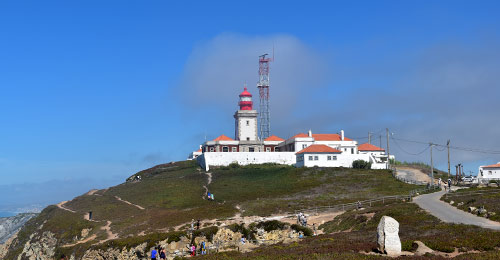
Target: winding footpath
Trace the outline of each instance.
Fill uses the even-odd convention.
[[[476,216],[467,212],[460,210],[452,206],[447,203],[440,200],[440,199],[445,193],[445,191],[437,192],[418,196],[414,198],[413,202],[428,212],[432,215],[438,218],[444,222],[450,223],[461,224],[474,225],[489,229],[500,230],[500,223],[498,222],[492,221],[485,218]]]

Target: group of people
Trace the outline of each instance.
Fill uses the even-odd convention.
[[[151,253],[151,259],[155,259],[153,260],[160,259],[166,259],[166,254],[164,249],[159,246],[158,246],[154,248]]]
[[[206,255],[207,253],[206,245],[204,241],[203,240],[200,244],[198,250],[197,247],[195,244],[191,244],[189,247],[191,257],[192,256],[196,256],[198,252],[199,255]]]
[[[446,192],[447,190],[450,191],[451,189],[452,180],[450,179],[448,179],[444,184],[444,188]],[[438,186],[441,187],[442,181],[442,180],[440,177],[438,180]]]
[[[207,199],[210,200],[214,201],[214,194],[209,192],[207,192]]]
[[[305,227],[307,227],[307,217],[304,213],[300,212],[299,213],[297,216],[297,224],[301,225]]]

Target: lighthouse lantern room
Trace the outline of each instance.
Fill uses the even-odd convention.
[[[258,141],[258,129],[257,118],[258,114],[256,110],[253,110],[252,94],[248,92],[246,86],[243,92],[239,96],[239,100],[238,104],[240,109],[234,114],[235,122],[235,139],[242,141]]]

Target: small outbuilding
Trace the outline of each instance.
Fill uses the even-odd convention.
[[[339,167],[340,165],[338,161],[339,160],[339,156],[342,152],[341,151],[326,145],[318,144],[314,144],[307,147],[296,153],[296,161],[297,159],[296,166],[299,167],[312,167],[316,166],[321,167]]]

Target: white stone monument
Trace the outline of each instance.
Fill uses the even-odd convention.
[[[387,216],[383,216],[380,221],[377,230],[377,234],[378,244],[380,251],[392,256],[401,254],[401,244],[400,239],[398,234],[399,230],[399,224],[396,220],[391,217]]]

